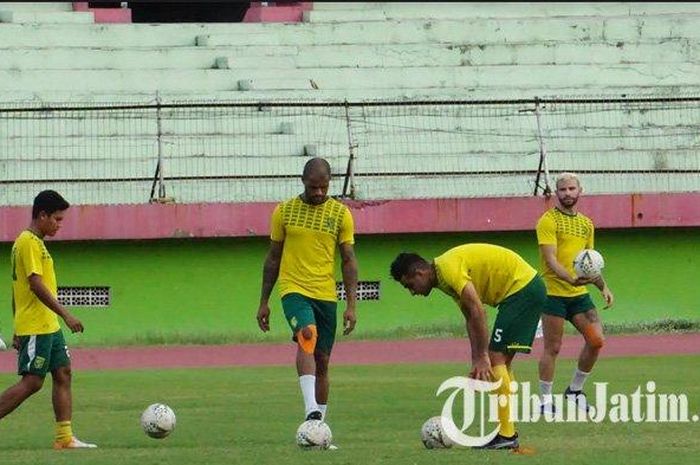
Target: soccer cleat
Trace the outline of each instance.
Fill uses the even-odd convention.
[[[53,447],[57,450],[64,449],[86,449],[97,448],[97,445],[83,442],[73,436],[70,441],[63,443],[59,442],[55,442]]]
[[[553,403],[552,402],[548,402],[540,405],[540,411],[541,415],[552,415],[552,416],[556,414],[556,409]]]
[[[0,351],[3,351],[7,349],[7,346],[3,339],[0,336]]]
[[[305,420],[307,421],[310,420],[322,420],[322,418],[323,416],[321,411],[312,411],[307,415]]]
[[[581,390],[577,391],[572,391],[568,386],[564,392],[565,398],[571,402],[575,403],[578,408],[587,412],[588,412],[590,408],[588,403],[586,399],[586,395]]]
[[[336,445],[332,444],[330,444],[328,448],[328,450],[337,450],[340,448]]]
[[[490,450],[511,449],[517,449],[519,446],[518,435],[517,433],[510,437],[506,437],[498,434],[487,444],[482,446],[474,447],[474,449],[486,449]]]

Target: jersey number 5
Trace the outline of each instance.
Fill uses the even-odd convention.
[[[500,328],[496,328],[495,330],[494,328],[494,333],[493,338],[494,342],[499,342],[501,341],[502,329]]]

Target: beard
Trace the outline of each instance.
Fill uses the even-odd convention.
[[[569,208],[575,206],[578,200],[578,196],[576,197],[570,197],[568,196],[563,198],[559,198],[559,201],[562,206]]]

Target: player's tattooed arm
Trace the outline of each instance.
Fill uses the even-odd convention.
[[[612,292],[609,288],[602,275],[598,275],[593,282],[600,291],[606,303],[605,309],[610,308],[614,303],[614,296]]]
[[[577,285],[575,277],[570,275],[568,271],[557,259],[557,245],[543,244],[539,246],[542,254],[547,265],[556,275],[560,279],[572,285]]]
[[[270,311],[268,303],[270,295],[277,279],[279,272],[283,246],[283,242],[271,241],[270,248],[264,264],[262,281],[260,302],[256,318],[260,329],[264,332],[269,331],[270,327],[269,320]]]
[[[348,335],[354,330],[356,323],[356,304],[357,294],[358,266],[354,251],[353,245],[348,243],[344,243],[340,245],[340,250],[342,261],[342,270],[344,285],[346,292],[346,309],[343,315],[343,323],[344,329],[343,334]]]
[[[261,294],[261,304],[267,302],[273,289],[279,274],[282,253],[284,242],[271,241],[269,250],[264,264]]]

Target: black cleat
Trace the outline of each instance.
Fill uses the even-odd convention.
[[[322,412],[317,410],[318,411],[313,411],[311,412],[307,415],[305,420],[307,421],[312,420],[322,420]]]
[[[587,401],[585,393],[582,391],[572,391],[568,386],[564,393],[566,399],[574,403],[578,408],[587,412],[589,411],[590,407]]]
[[[507,437],[497,434],[490,442],[483,446],[475,447],[473,449],[487,449],[491,450],[508,449],[515,449],[519,448],[519,444],[518,437],[517,433],[511,437]]]

